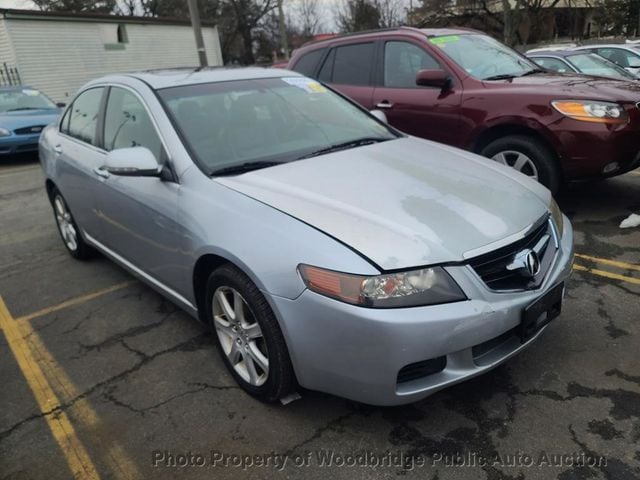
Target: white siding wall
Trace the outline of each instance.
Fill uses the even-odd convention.
[[[109,41],[111,30],[116,29],[118,24],[82,21],[14,19],[4,19],[23,83],[43,91],[56,101],[68,102],[82,85],[89,80],[107,74],[156,68],[199,65],[192,28],[188,26],[127,23],[125,27],[128,40],[123,49],[111,49],[105,46],[105,40]],[[209,65],[222,65],[222,60],[216,27],[204,27],[203,32]]]
[[[6,20],[0,17],[0,66],[5,62],[10,66],[14,66],[15,60],[14,54],[10,39],[8,33],[6,29]]]

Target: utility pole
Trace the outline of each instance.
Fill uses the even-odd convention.
[[[289,59],[288,45],[286,27],[285,22],[285,18],[283,10],[283,0],[278,0],[277,2],[280,39],[281,46],[284,51],[284,59],[287,60]]]
[[[204,67],[208,66],[205,48],[201,29],[201,25],[197,0],[187,0],[189,9],[191,22],[195,37],[196,46],[199,58],[200,66]]]

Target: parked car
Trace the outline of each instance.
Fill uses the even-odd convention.
[[[590,52],[567,50],[569,51],[551,51],[528,54],[527,56],[537,64],[542,67],[548,70],[560,73],[580,73],[593,76],[597,76],[613,78],[630,81],[635,81],[636,77],[630,72],[601,56]]]
[[[327,83],[369,109],[384,109],[391,124],[406,133],[470,150],[510,166],[538,180],[555,192],[564,181],[582,178],[612,176],[627,172],[640,164],[640,111],[636,107],[640,94],[640,86],[628,82],[561,75],[545,72],[530,60],[488,36],[472,30],[456,29],[418,29],[403,27],[394,29],[349,35],[308,45],[294,52],[289,68]]]
[[[570,42],[568,43],[562,43],[545,45],[545,46],[527,50],[526,53],[528,55],[535,53],[554,51],[561,51],[574,48],[578,46],[578,44]]]
[[[85,260],[96,248],[213,328],[224,363],[243,390],[264,400],[278,400],[300,385],[372,404],[389,405],[411,402],[495,367],[533,342],[560,311],[565,282],[572,265],[572,229],[547,189],[517,172],[467,152],[401,134],[361,108],[313,80],[282,69],[198,69],[188,74],[181,70],[104,77],[82,88],[58,123],[46,128],[39,143],[47,190],[64,244],[73,257]]]
[[[599,55],[609,60],[633,74],[636,78],[640,78],[640,45],[628,44],[604,44],[602,45],[594,45],[577,47],[576,50],[581,51],[588,51]]]
[[[27,86],[6,86],[0,88],[0,155],[13,154],[38,150],[38,140],[41,132],[45,126],[55,121],[60,113],[60,108],[54,102],[41,92]]]

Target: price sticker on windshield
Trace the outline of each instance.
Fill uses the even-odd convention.
[[[324,93],[328,90],[318,82],[304,77],[285,77],[281,79],[290,85],[297,87],[309,93]]]
[[[37,96],[41,93],[39,91],[31,89],[24,89],[23,88],[22,93],[29,96]]]
[[[449,35],[447,36],[443,36],[432,38],[428,41],[433,44],[440,47],[440,48],[444,48],[446,44],[458,42],[459,40],[459,36],[457,35]]]

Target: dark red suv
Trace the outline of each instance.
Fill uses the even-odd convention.
[[[349,35],[307,45],[294,52],[289,68],[324,82],[371,110],[384,110],[390,124],[407,133],[473,151],[518,169],[556,191],[564,180],[619,175],[640,165],[640,86],[630,82],[600,78],[547,72],[520,54],[480,32],[463,29],[419,29],[401,28]]]

